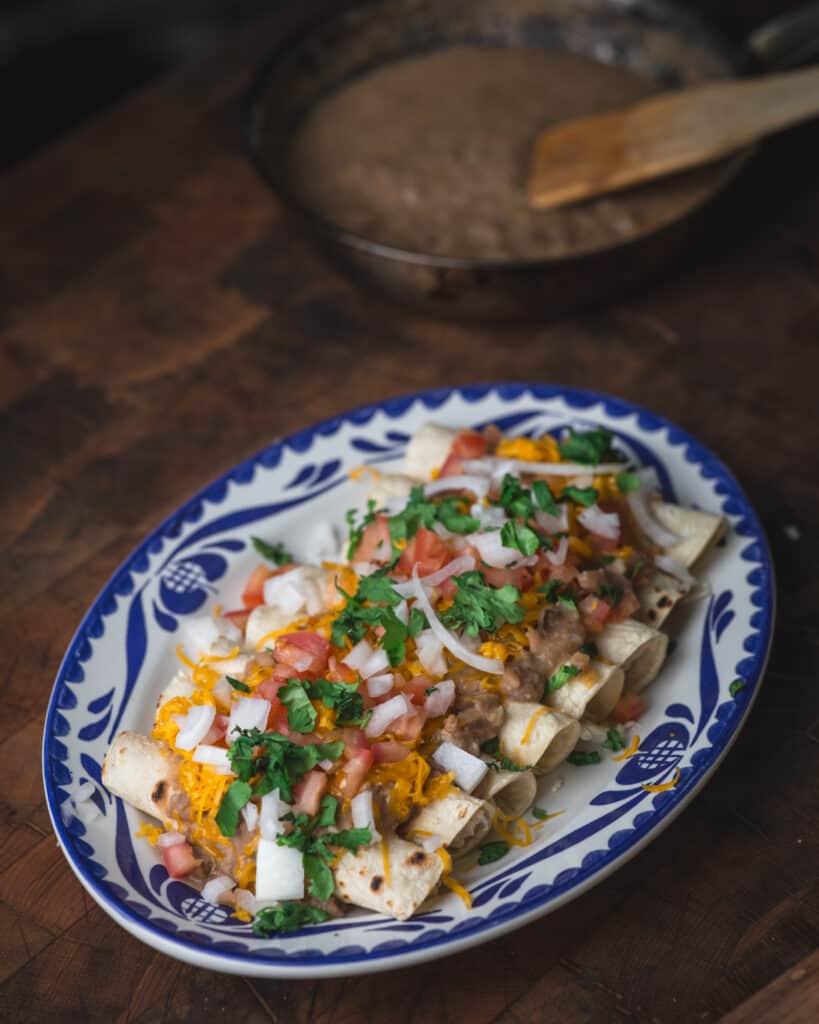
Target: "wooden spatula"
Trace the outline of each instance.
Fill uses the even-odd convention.
[[[561,123],[541,134],[534,144],[527,188],[531,206],[543,209],[597,196],[712,161],[777,130],[819,115],[819,67],[744,81],[726,81],[655,96],[630,107]]]

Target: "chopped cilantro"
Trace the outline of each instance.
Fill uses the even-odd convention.
[[[578,666],[567,664],[560,666],[550,677],[548,683],[548,693],[553,692],[567,684],[570,679],[580,674],[581,670]]]
[[[393,583],[385,574],[387,570],[381,569],[369,575],[361,577],[355,598],[360,601],[369,601],[375,603],[384,603],[393,607],[401,603],[402,597],[394,590]]]
[[[518,550],[526,556],[534,554],[540,548],[540,537],[529,527],[510,520],[505,523],[501,531],[501,540],[506,547]]]
[[[568,763],[578,766],[585,766],[600,763],[601,759],[600,754],[596,751],[580,751],[574,750],[567,758]]]
[[[495,770],[503,770],[515,772],[525,771],[528,767],[520,765],[516,762],[504,756],[496,757],[500,752],[500,744],[498,736],[480,743],[480,750],[494,758],[488,762],[490,769]]]
[[[649,563],[643,559],[639,559],[628,568],[625,575],[630,579],[633,580],[647,567]]]
[[[532,808],[532,814],[535,819],[540,820],[546,820],[549,816],[548,812],[544,809],[540,807],[536,806]]]
[[[560,454],[566,459],[583,464],[595,465],[600,463],[613,454],[611,448],[612,434],[603,428],[580,432],[570,429],[569,437],[559,443]]]
[[[532,492],[537,504],[542,511],[550,515],[557,516],[559,512],[557,503],[546,481],[536,480],[532,484]]]
[[[597,591],[597,596],[609,603],[612,608],[616,608],[623,596],[621,589],[611,584],[602,583]]]
[[[616,475],[616,484],[621,493],[626,494],[638,489],[640,486],[640,477],[635,473],[623,471]]]
[[[335,884],[333,873],[327,864],[321,857],[314,854],[304,853],[303,858],[303,866],[309,895],[319,900],[324,901],[328,900],[333,893]]]
[[[424,691],[424,696],[428,696],[436,692],[438,686],[432,685],[433,686],[426,687]]]
[[[485,741],[480,744],[480,750],[485,753],[492,755],[499,753],[499,737],[495,737]]]
[[[546,597],[547,601],[552,602],[556,601],[558,594],[564,585],[558,579],[551,579],[537,589]]]
[[[363,534],[367,526],[374,522],[377,513],[376,508],[376,500],[370,499],[367,505],[367,511],[364,515],[360,524],[356,524],[356,510],[350,508],[345,515],[349,530],[349,538],[347,552],[346,554],[348,561],[351,561],[356,549],[362,540]]]
[[[429,624],[425,615],[420,609],[413,607],[410,613],[407,628],[408,636],[413,639],[417,637],[419,633],[428,628]]]
[[[457,499],[449,498],[440,502],[437,508],[437,519],[446,529],[454,533],[463,534],[473,533],[479,529],[481,524],[479,519],[459,511],[457,507]]]
[[[288,679],[286,685],[279,690],[277,695],[279,700],[287,709],[289,727],[298,733],[309,733],[313,731],[317,718],[317,713],[310,700],[303,681],[298,679]]]
[[[219,808],[215,817],[216,822],[223,835],[231,837],[235,834],[238,824],[239,812],[249,801],[252,795],[252,788],[248,782],[238,780],[233,782],[224,795]]]
[[[477,863],[480,865],[484,865],[492,863],[504,857],[509,851],[509,844],[500,840],[485,844],[480,847]]]
[[[575,601],[571,596],[564,594],[560,594],[557,599],[558,604],[570,610],[575,611],[578,609]]]
[[[274,933],[282,933],[295,931],[307,924],[317,923],[327,920],[330,915],[317,907],[302,903],[291,901],[283,901],[277,905],[263,908],[255,917],[252,926],[253,933],[258,937],[266,937]]]
[[[737,678],[729,685],[729,692],[732,697],[736,697],[740,691],[746,688],[747,684],[743,679]]]
[[[389,517],[388,523],[391,537],[394,542],[409,539],[415,535],[421,525],[430,530],[436,521],[437,513],[437,508],[435,504],[425,497],[422,484],[413,487],[406,505],[398,514]]]
[[[473,570],[452,578],[457,587],[452,604],[441,616],[441,620],[449,629],[461,629],[469,636],[477,636],[481,630],[495,631],[506,623],[517,624],[525,618],[525,609],[519,604],[520,590],[509,583],[497,589],[486,583],[481,571]]]
[[[517,478],[507,473],[503,479],[500,492],[496,504],[500,505],[510,517],[520,517],[525,523],[533,514],[533,506],[531,493],[525,488]]]
[[[610,728],[607,732],[605,741],[604,739],[602,746],[613,751],[619,751],[624,749],[625,745],[622,737],[619,731],[615,728]]]
[[[251,693],[251,688],[244,683],[228,675],[225,677],[232,688],[241,692],[247,693]]]
[[[331,640],[334,646],[342,647],[347,636],[355,644],[364,638],[369,629],[378,626],[382,627],[383,633],[380,642],[387,655],[391,666],[395,667],[401,664],[405,657],[405,642],[409,634],[408,628],[397,616],[393,607],[381,605],[364,606],[363,600],[371,600],[364,595],[372,593],[380,594],[385,592],[385,583],[399,604],[401,599],[393,591],[387,580],[382,577],[376,577],[376,582],[372,584],[366,583],[373,577],[364,577],[361,581],[355,595],[350,595],[337,586],[347,600],[344,608],[332,623]]]
[[[341,726],[363,725],[365,719],[365,715],[362,695],[358,692],[359,684],[355,683],[331,682],[325,679],[318,679],[305,684],[311,697],[319,699],[327,707],[336,711],[336,725]]]
[[[601,555],[596,561],[594,565],[595,568],[600,568],[605,567],[611,564],[615,561],[615,555]]]
[[[292,555],[281,543],[270,544],[257,537],[251,537],[251,541],[256,551],[263,557],[279,566],[291,563],[295,560]]]
[[[580,488],[570,485],[565,487],[562,493],[562,498],[567,498],[585,507],[589,507],[595,504],[598,498],[598,491],[593,487]]]
[[[597,645],[592,641],[587,641],[579,648],[580,652],[589,656],[590,657],[596,657],[599,652]]]

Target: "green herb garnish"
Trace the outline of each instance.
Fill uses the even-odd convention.
[[[540,807],[536,806],[532,808],[532,814],[535,819],[540,820],[546,820],[549,816],[548,812],[544,809]]]
[[[567,758],[568,763],[578,766],[586,766],[600,763],[601,760],[600,755],[597,751],[573,751]]]
[[[249,693],[251,692],[251,688],[244,683],[230,676],[226,676],[225,678],[232,688],[240,692]]]
[[[623,471],[616,475],[616,484],[621,493],[626,494],[636,490],[640,487],[640,477],[635,473]]]
[[[747,684],[743,679],[737,678],[729,685],[729,692],[732,697],[736,697],[739,692],[746,688]]]
[[[224,795],[219,808],[215,817],[216,822],[223,835],[231,837],[235,834],[238,824],[239,812],[250,800],[253,790],[249,783],[245,781],[238,780],[233,782]]]
[[[585,507],[589,507],[595,504],[598,498],[598,491],[593,487],[580,488],[570,485],[565,487],[562,493],[562,498],[567,498]]]
[[[619,604],[623,595],[621,589],[611,584],[602,583],[597,591],[597,596],[609,603],[612,608],[616,608]]]
[[[592,658],[597,656],[599,652],[597,645],[592,641],[586,641],[579,649],[580,652]]]
[[[478,865],[484,865],[492,863],[504,857],[509,851],[509,844],[501,840],[481,845],[477,861]]]
[[[570,679],[580,674],[581,670],[578,666],[566,664],[559,667],[549,678],[547,692],[553,692],[567,684]]]
[[[501,532],[501,539],[504,546],[518,550],[526,556],[532,555],[539,549],[541,541],[540,536],[527,526],[521,524],[511,519],[503,525]]]
[[[602,744],[603,747],[616,752],[624,749],[625,745],[622,737],[619,731],[615,728],[611,728],[607,731],[606,738]]]
[[[345,517],[349,530],[348,548],[346,553],[348,561],[352,561],[354,553],[361,541],[366,527],[375,521],[377,513],[375,500],[369,499],[367,506],[367,510],[362,519],[361,523],[356,523],[356,510],[350,509],[345,513]]]
[[[540,509],[547,514],[555,516],[559,515],[559,509],[555,498],[548,485],[545,481],[536,480],[532,484],[532,492],[535,500]]]
[[[292,901],[284,901],[275,906],[263,908],[255,917],[252,924],[252,929],[255,936],[263,938],[275,933],[285,933],[295,931],[307,924],[319,923],[326,920],[330,917],[329,913],[311,905]]]
[[[518,603],[521,595],[519,589],[510,584],[495,588],[486,583],[481,571],[473,570],[452,578],[457,588],[452,605],[441,615],[441,620],[449,629],[462,629],[467,635],[475,637],[482,630],[495,631],[506,623],[516,624],[524,620],[525,609]]]
[[[359,683],[331,682],[325,679],[318,679],[305,684],[310,696],[319,699],[327,707],[336,711],[336,724],[341,727],[348,726],[363,726],[369,718],[370,713],[364,711],[363,699],[359,691]]]
[[[296,679],[288,679],[286,685],[278,690],[277,696],[279,700],[287,709],[289,727],[298,733],[311,733],[316,725],[317,713],[310,700],[302,680]]]
[[[271,544],[257,537],[251,537],[251,542],[256,551],[266,559],[279,566],[291,563],[295,560],[291,553],[280,543]]]
[[[569,437],[559,442],[559,449],[562,456],[572,461],[584,464],[595,465],[605,461],[606,457],[614,457],[611,448],[612,434],[607,430],[601,428],[580,432],[570,429]]]

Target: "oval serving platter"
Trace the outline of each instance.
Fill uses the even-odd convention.
[[[73,871],[100,906],[133,935],[166,954],[202,967],[253,976],[318,977],[391,969],[450,954],[501,935],[559,907],[605,878],[655,837],[705,784],[737,735],[758,691],[771,639],[774,608],[773,572],[767,544],[756,514],[733,476],[713,454],[673,424],[626,402],[590,392],[527,384],[498,384],[422,392],[354,410],[278,441],[209,485],[148,536],[109,581],[84,618],[59,669],[47,712],[43,748],[45,789],[53,827]],[[499,425],[506,433],[533,436],[572,425],[603,425],[615,433],[619,446],[644,465],[655,465],[667,498],[726,515],[730,532],[696,572],[710,586],[708,595],[674,614],[670,630],[678,645],[647,694],[649,709],[641,719],[639,752],[627,760],[582,767],[565,764],[541,782],[538,804],[560,815],[548,821],[529,847],[513,849],[503,860],[471,871],[466,879],[474,903],[470,911],[453,892],[441,895],[411,921],[399,922],[362,911],[293,933],[260,940],[226,909],[205,902],[192,886],[170,879],[152,847],[134,834],[146,818],[104,791],[100,764],[111,738],[123,727],[149,733],[156,696],[174,670],[178,627],[186,615],[238,604],[242,583],[259,559],[249,542],[252,535],[284,541],[297,557],[304,554],[304,521],[328,521],[343,532],[345,509],[363,503],[362,488],[350,480],[348,471],[364,463],[397,469],[411,433],[427,420],[453,426]],[[68,813],[70,795],[91,782],[100,815],[86,825]],[[678,785],[661,793],[648,789],[673,779],[679,770]]]

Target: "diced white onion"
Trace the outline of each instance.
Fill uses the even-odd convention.
[[[455,699],[455,683],[450,679],[445,679],[437,683],[429,694],[425,698],[425,710],[429,718],[441,716],[445,714]]]
[[[372,562],[352,562],[352,567],[356,574],[361,577],[370,575],[379,569],[379,566]]]
[[[78,803],[88,799],[96,793],[96,787],[94,783],[88,780],[78,784],[71,794],[73,800]]]
[[[389,659],[386,651],[382,648],[378,648],[372,654],[360,670],[360,674],[365,680],[371,676],[381,674],[389,667]]]
[[[218,626],[220,637],[227,639],[232,645],[241,644],[243,639],[243,634],[241,629],[228,619],[222,618],[217,618],[216,621]]]
[[[480,554],[483,561],[490,566],[496,568],[503,568],[522,559],[522,554],[518,549],[505,546],[501,539],[501,533],[497,531],[473,534],[470,541]]]
[[[409,620],[409,609],[406,599],[394,607],[394,612],[396,616],[402,624],[407,625]]]
[[[271,706],[270,702],[261,698],[242,697],[232,703],[227,732],[228,741],[234,739],[240,729],[265,729]]]
[[[568,551],[568,537],[561,537],[555,550],[546,552],[546,557],[552,565],[558,566],[564,564]]]
[[[489,484],[485,477],[462,475],[455,475],[448,477],[440,478],[424,485],[425,496],[432,496],[439,493],[451,491],[468,491],[474,494],[478,500],[488,494]]]
[[[306,529],[304,540],[304,547],[307,561],[318,565],[325,560],[334,560],[339,550],[340,542],[337,532],[327,520],[321,520]]]
[[[474,518],[478,519],[483,527],[502,527],[507,518],[505,512],[502,508],[494,506],[485,506],[480,503],[474,503],[470,510],[470,515]]]
[[[312,616],[320,614],[324,609],[324,602],[318,586],[314,581],[305,581],[303,588],[305,595],[305,605],[307,613]]]
[[[470,666],[491,674],[502,675],[504,671],[503,661],[499,659],[488,658],[472,652],[461,642],[457,636],[446,628],[436,614],[418,577],[416,564],[413,570],[413,591],[417,606],[425,613],[430,627],[445,647],[458,658]]]
[[[450,562],[439,570],[420,579],[420,583],[425,587],[432,587],[440,584],[450,577],[459,575],[475,568],[475,559],[470,555],[461,555]],[[404,598],[414,595],[414,587],[412,581],[394,585],[393,589]],[[517,556],[521,554],[516,551]]]
[[[584,720],[581,724],[580,740],[586,742],[593,743],[599,745],[607,738],[607,734],[610,729],[592,722]],[[619,731],[615,725],[615,731]]]
[[[366,684],[367,690],[370,697],[375,698],[383,696],[391,690],[394,684],[394,677],[392,673],[383,673],[385,674],[371,676],[367,679]]]
[[[329,759],[324,759],[319,761],[317,767],[321,769],[322,771],[327,772],[331,771],[333,769],[335,762]]]
[[[342,661],[346,665],[355,671],[360,672],[363,667],[372,656],[374,652],[373,647],[365,640],[361,640],[354,646]]]
[[[607,513],[595,504],[583,509],[578,518],[581,524],[592,533],[607,539],[617,541],[620,535],[620,520],[617,512]]]
[[[275,789],[262,797],[260,803],[259,828],[262,838],[272,840],[283,831],[280,821],[281,815],[287,811],[281,811],[280,804],[279,789]]]
[[[229,708],[232,700],[233,688],[223,675],[217,682],[211,691],[221,708]]]
[[[591,471],[600,474],[620,472],[624,467],[624,463],[603,463],[593,466],[567,462],[558,463],[496,458],[487,456],[476,460],[464,460],[461,467],[468,472],[487,475],[495,473],[501,469],[513,475],[528,474],[543,476],[559,476],[570,477],[587,474]]]
[[[300,565],[290,570],[267,579],[262,587],[265,604],[277,607],[288,616],[294,616],[303,609],[307,609],[309,614],[317,614],[324,609],[324,602],[319,589],[324,576],[324,571],[314,566]]]
[[[182,626],[182,644],[191,651],[194,661],[198,661],[201,656],[209,654],[220,636],[220,628],[215,619],[209,615],[200,615],[183,618]]]
[[[211,705],[193,705],[185,715],[172,715],[179,727],[179,731],[175,740],[176,747],[182,750],[192,750],[198,745],[210,729],[216,714],[215,708]]]
[[[259,809],[256,803],[251,800],[241,809],[241,813],[245,822],[248,831],[252,833],[255,832],[258,823],[259,813]]]
[[[666,555],[659,555],[654,557],[654,563],[657,568],[674,577],[684,584],[691,587],[695,586],[698,582],[678,560]]]
[[[234,900],[236,908],[243,910],[254,916],[260,908],[259,903],[254,895],[248,890],[237,888],[234,893]]]
[[[424,669],[433,676],[441,676],[446,673],[447,667],[443,652],[443,644],[436,634],[430,629],[426,629],[416,636],[416,653]]]
[[[437,747],[432,756],[436,763],[447,772],[453,772],[455,776],[455,783],[466,792],[471,792],[486,774],[489,769],[487,764],[479,758],[472,755],[446,740]]]
[[[411,835],[412,841],[419,845],[428,853],[434,853],[443,846],[443,841],[440,835],[432,834],[428,836]]]
[[[218,904],[220,896],[227,891],[234,888],[235,883],[233,879],[225,875],[219,875],[210,879],[203,887],[201,892],[202,898],[211,903]]]
[[[552,534],[561,532],[567,530],[568,524],[567,506],[564,503],[559,506],[560,511],[558,515],[551,515],[541,510],[535,510],[535,519],[539,526],[548,533]]]
[[[96,802],[90,799],[75,802],[74,807],[75,816],[86,826],[98,818],[102,813]]]
[[[410,700],[403,694],[399,694],[374,708],[371,716],[365,727],[365,732],[368,737],[376,737],[383,734],[392,722],[413,710],[413,706]]]
[[[256,878],[255,885],[257,902],[269,900],[277,901],[281,900],[302,899],[304,895],[304,873],[302,852],[292,847],[280,846],[274,841],[260,837],[256,853]]]
[[[372,841],[378,841],[381,837],[375,824],[373,805],[373,795],[370,788],[359,792],[351,801],[351,811],[354,828],[368,828],[371,833]]]
[[[200,744],[195,748],[192,759],[196,762],[211,765],[215,770],[221,774],[232,774],[232,770],[229,759],[227,749],[210,745]]]
[[[158,836],[157,841],[157,846],[163,849],[186,842],[185,836],[181,833],[176,831],[167,831]]]

